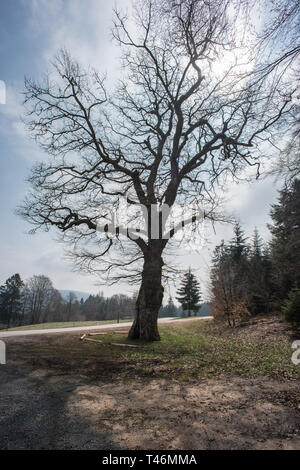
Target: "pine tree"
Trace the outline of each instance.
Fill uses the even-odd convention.
[[[283,304],[282,309],[285,319],[287,322],[291,323],[292,327],[296,330],[300,330],[300,289],[298,288],[293,288],[289,293],[288,297]]]
[[[177,316],[178,312],[178,308],[175,305],[171,296],[170,296],[168,300],[168,303],[160,308],[159,315],[161,317],[168,317]]]
[[[177,291],[178,296],[176,298],[182,306],[182,309],[188,311],[188,316],[191,316],[191,312],[195,313],[199,310],[200,306],[198,303],[201,299],[201,295],[200,288],[199,284],[195,276],[191,272],[190,268],[189,271],[185,274],[180,287]]]
[[[171,296],[170,296],[167,303],[165,312],[167,315],[168,316],[176,316],[177,310],[176,306],[175,305]]]
[[[230,243],[230,247],[231,255],[233,259],[233,261],[238,262],[240,262],[246,258],[248,251],[247,238],[246,238],[239,222],[237,222],[234,226],[234,236],[231,241]]]
[[[252,243],[252,245],[250,249],[251,257],[253,260],[258,262],[259,263],[262,258],[263,245],[263,241],[260,235],[259,234],[258,229],[255,227],[253,234]]]
[[[252,314],[256,314],[265,313],[269,311],[272,293],[271,270],[269,253],[267,247],[265,247],[262,239],[256,227],[253,234],[252,243],[249,250],[249,261],[248,284],[249,297],[248,307]]]
[[[247,240],[239,222],[237,222],[234,227],[234,236],[231,241],[228,248],[228,255],[230,259],[230,267],[232,282],[232,295],[234,302],[242,301],[248,304],[248,285],[249,265],[248,261],[249,249],[247,242]]]
[[[0,287],[0,323],[6,324],[7,328],[9,327],[11,323],[17,324],[20,322],[21,308],[21,304],[22,288],[25,286],[19,274],[15,274],[7,279],[4,285]]]
[[[272,235],[272,239],[270,245],[272,264],[273,278],[276,289],[276,297],[281,302],[285,299],[292,288],[300,286],[300,179],[293,182],[290,186],[280,191],[278,204],[272,205],[271,214],[273,224],[268,226]]]

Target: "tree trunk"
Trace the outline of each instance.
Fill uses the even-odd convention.
[[[128,335],[128,339],[136,339],[144,341],[159,341],[160,339],[157,322],[159,310],[162,304],[163,294],[164,289],[161,283],[162,277],[162,271],[163,261],[160,253],[152,253],[148,256],[145,256],[142,277],[142,281],[138,296],[136,303],[136,316]]]

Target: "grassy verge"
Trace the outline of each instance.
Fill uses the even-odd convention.
[[[162,341],[149,345],[145,345],[145,349],[125,351],[128,359],[149,361],[149,363],[160,363],[160,372],[168,375],[179,374],[182,379],[189,379],[193,377],[214,377],[222,375],[232,375],[253,377],[260,375],[277,377],[292,378],[300,377],[300,367],[295,365],[291,362],[292,348],[288,341],[271,341],[267,339],[249,339],[230,336],[221,337],[218,333],[210,332],[207,328],[209,321],[193,322],[179,325],[160,328]],[[108,340],[118,342],[122,340],[121,336],[112,338],[111,334]],[[127,338],[123,338],[127,343]]]
[[[75,327],[92,326],[110,324],[118,322],[115,320],[109,320],[105,321],[85,321],[63,322],[53,322],[36,324],[17,327],[1,330],[2,331],[19,331],[26,330],[47,329],[62,328]],[[128,322],[133,321],[129,319],[127,320],[120,320],[120,323]]]
[[[123,348],[106,343],[124,343],[128,342],[125,334],[113,334],[109,332],[105,335],[93,336],[93,339],[99,339],[105,343],[97,343],[79,340],[78,336],[45,339],[43,343],[37,342],[27,346],[25,354],[34,360],[36,367],[43,367],[55,369],[55,373],[70,373],[87,374],[91,380],[99,378],[110,380],[121,379],[126,381],[134,380],[138,378],[163,378],[184,381],[230,376],[251,377],[263,376],[285,380],[294,380],[300,377],[300,366],[294,365],[291,361],[292,350],[290,338],[286,337],[274,339],[249,336],[245,330],[244,337],[223,335],[210,328],[211,320],[180,323],[160,327],[161,341],[149,344],[141,344],[145,348],[137,349]],[[129,344],[137,344],[131,340]]]

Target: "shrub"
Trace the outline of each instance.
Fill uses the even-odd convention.
[[[223,321],[226,319],[229,326],[233,327],[242,322],[251,315],[250,311],[248,309],[245,301],[233,302],[229,305],[224,302],[220,301],[218,302],[216,298],[212,303],[213,316],[215,320],[219,321]]]
[[[282,311],[287,322],[291,323],[294,328],[299,328],[300,326],[300,289],[298,288],[294,288],[289,292],[288,297],[285,301],[282,307]]]

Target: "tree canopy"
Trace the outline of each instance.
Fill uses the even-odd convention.
[[[163,215],[163,207],[172,209],[175,204],[185,208],[192,203],[205,206],[205,217],[216,218],[216,203],[215,190],[220,185],[239,177],[246,168],[254,167],[258,177],[264,142],[276,147],[280,135],[284,134],[293,105],[291,90],[281,90],[279,78],[276,88],[271,87],[274,77],[271,70],[264,74],[245,37],[240,34],[239,15],[233,14],[232,7],[237,3],[221,0],[200,2],[195,0],[173,1],[144,0],[136,3],[134,18],[129,18],[122,11],[115,10],[113,34],[122,51],[123,74],[115,90],[111,90],[100,73],[92,69],[86,70],[65,50],[59,51],[49,75],[41,81],[26,79],[25,105],[28,111],[27,123],[31,133],[49,155],[49,160],[39,163],[33,168],[30,178],[32,190],[19,212],[33,224],[33,230],[56,228],[68,244],[72,246],[71,255],[78,267],[102,275],[106,281],[133,280],[140,279],[141,285],[137,301],[137,316],[130,333],[131,338],[158,339],[157,317],[163,296],[162,275],[167,266],[162,256],[168,243],[174,239],[174,229],[165,237],[167,222]],[[130,207],[129,220],[135,224],[133,230],[110,232],[122,196]],[[144,226],[137,226],[142,206]],[[158,230],[153,230],[158,217]]]

